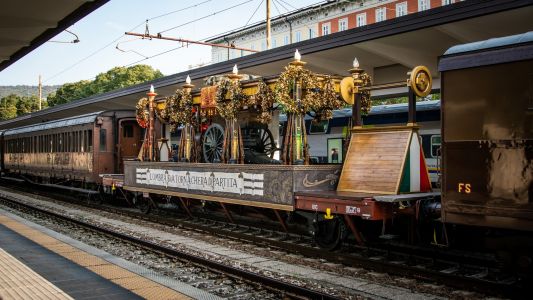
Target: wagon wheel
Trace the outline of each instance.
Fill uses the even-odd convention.
[[[273,136],[270,130],[266,128],[260,128],[262,129],[258,129],[258,136],[256,145],[254,148],[254,150],[260,153],[264,153],[266,154],[271,158],[273,158],[275,151],[280,150],[276,147]]]
[[[218,162],[222,161],[222,155],[224,136],[224,128],[220,125],[215,123],[208,127],[208,128],[204,134],[202,140],[202,150],[204,161],[209,163]]]
[[[313,236],[316,243],[320,248],[330,251],[338,248],[346,237],[347,232],[346,227],[343,221],[340,218],[336,217],[331,220],[320,220],[322,221],[314,220],[313,225],[314,229]]]

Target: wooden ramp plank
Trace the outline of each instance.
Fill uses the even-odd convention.
[[[413,130],[407,128],[403,130],[378,130],[374,131],[370,130],[361,132],[355,131],[352,135],[346,158],[339,182],[337,190],[345,192],[370,192],[388,194],[396,194],[402,174],[403,166]]]

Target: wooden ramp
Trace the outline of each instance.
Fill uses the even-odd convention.
[[[417,127],[407,126],[400,126],[396,127],[389,127],[354,129],[338,186],[337,191],[348,192],[395,194],[411,192],[427,192],[431,190],[431,186],[421,146]]]

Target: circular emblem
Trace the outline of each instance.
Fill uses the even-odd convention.
[[[412,71],[410,75],[409,81],[409,85],[416,95],[420,97],[424,97],[428,95],[431,91],[432,85],[432,78],[429,70],[424,66],[416,66]]]

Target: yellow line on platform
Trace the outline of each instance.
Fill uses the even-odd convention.
[[[0,223],[10,229],[44,247],[87,269],[112,282],[146,299],[192,299],[185,295],[151,280],[134,273],[81,250],[56,239],[6,216],[0,215]],[[13,298],[10,293],[4,296],[2,288],[2,271],[3,267],[0,255],[0,295],[5,299],[46,299],[48,298],[33,298],[29,297]],[[67,294],[67,298],[57,298],[53,297],[48,299],[72,299]]]

